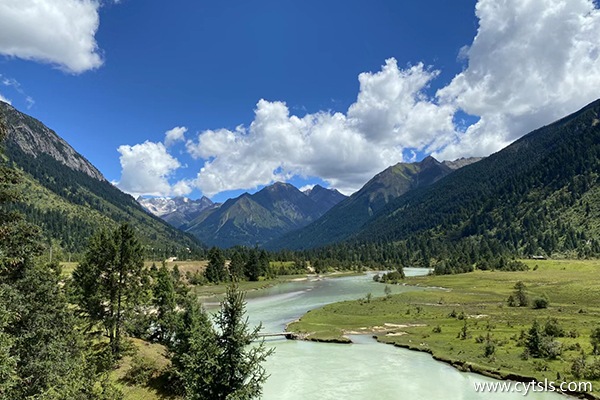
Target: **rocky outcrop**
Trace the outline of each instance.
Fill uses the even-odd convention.
[[[7,145],[15,145],[20,148],[23,152],[36,158],[42,154],[48,155],[73,170],[82,172],[95,179],[102,181],[106,180],[99,170],[94,167],[90,162],[72,148],[66,141],[61,138],[53,131],[36,119],[20,112],[10,105],[0,101],[0,112],[3,114],[6,121],[8,130]]]
[[[467,158],[460,158],[453,161],[443,161],[443,164],[453,170],[456,170],[463,167],[474,163],[479,161],[483,159],[483,157],[471,157]]]

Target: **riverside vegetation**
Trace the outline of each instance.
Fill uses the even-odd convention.
[[[501,379],[520,379],[590,381],[594,383],[596,397],[600,397],[600,285],[600,261],[523,260],[529,267],[529,271],[477,271],[464,274],[405,278],[405,284],[420,286],[424,290],[383,297],[368,296],[359,300],[332,304],[310,312],[288,327],[290,331],[303,333],[311,340],[348,342],[346,334],[374,334],[378,341],[430,353],[437,359],[447,362],[463,370],[475,372]],[[382,295],[386,287],[381,284]]]

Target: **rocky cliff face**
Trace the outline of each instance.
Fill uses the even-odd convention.
[[[86,159],[72,148],[68,143],[58,136],[55,132],[43,125],[40,121],[20,112],[10,105],[0,101],[0,111],[5,116],[8,128],[8,132],[7,145],[16,145],[26,154],[36,157],[42,154],[47,154],[64,165],[76,171],[82,172],[93,178],[101,181],[105,181],[103,175]]]

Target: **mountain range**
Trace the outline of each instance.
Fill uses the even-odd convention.
[[[336,190],[328,189],[318,185],[306,192],[302,192],[291,184],[278,182],[252,194],[245,193],[236,198],[228,200],[220,206],[206,210],[184,227],[185,231],[191,233],[204,243],[224,247],[239,245],[254,246],[263,244],[293,230],[301,228],[318,218],[325,213],[334,205],[347,197]]]
[[[437,263],[441,271],[447,272],[460,265],[466,266],[496,258],[500,255],[580,257],[591,257],[600,255],[600,141],[600,99],[579,111],[547,126],[535,130],[498,152],[478,162],[465,166],[427,186],[409,191],[389,201],[362,224],[348,224],[341,230],[322,231],[318,242],[312,237],[342,203],[314,223],[285,237],[285,241],[273,242],[275,248],[311,248],[323,243],[332,243],[327,252],[355,254],[369,249],[372,255],[383,260],[391,258],[406,265]]]
[[[343,240],[356,231],[388,203],[394,199],[410,191],[431,185],[456,170],[446,164],[438,162],[435,158],[429,156],[419,162],[411,163],[399,163],[384,170],[369,181],[359,190],[343,201],[338,204],[316,221],[303,229],[292,232],[267,244],[268,248],[286,248],[301,249],[321,246]],[[480,159],[463,160],[462,164],[467,165]],[[453,162],[452,166],[459,165]]]
[[[430,156],[417,163],[399,163],[381,172],[350,197],[345,196],[336,190],[326,189],[319,185],[302,192],[290,184],[277,182],[252,195],[246,193],[223,204],[215,204],[206,197],[196,200],[181,197],[169,198],[137,198],[147,210],[178,228],[193,234],[204,243],[224,247],[239,245],[253,246],[260,245],[276,248],[295,247],[295,243],[302,243],[302,248],[316,247],[342,240],[361,226],[390,201],[409,191],[430,185],[457,169],[480,160],[482,158],[472,158],[440,163]],[[308,229],[300,229],[308,225]]]
[[[28,220],[39,226],[49,242],[64,252],[79,253],[86,247],[88,238],[100,227],[113,228],[123,222],[129,222],[137,231],[143,244],[150,248],[161,249],[170,255],[201,251],[202,246],[193,236],[175,229],[159,218],[149,214],[130,196],[122,192],[105,179],[98,169],[43,123],[17,110],[9,104],[0,101],[0,118],[4,119],[8,133],[4,146],[6,162],[21,170],[24,181],[21,188],[24,202],[13,206],[24,214]]]
[[[430,156],[417,163],[399,163],[379,173],[350,197],[318,185],[304,192],[287,183],[278,182],[252,194],[247,193],[217,205],[207,198],[193,200],[182,198],[137,199],[155,215],[148,213],[135,199],[110,184],[96,168],[53,131],[37,120],[0,101],[0,111],[8,129],[5,161],[22,170],[24,203],[13,206],[42,229],[48,240],[63,250],[77,253],[84,249],[88,237],[99,227],[113,227],[122,222],[130,222],[140,234],[144,244],[150,248],[161,248],[174,255],[191,249],[201,251],[201,242],[222,247],[259,245],[271,249],[344,249],[369,247],[372,256],[428,260],[457,258],[471,262],[478,258],[497,254],[587,256],[600,255],[600,157],[600,100],[554,123],[531,132],[504,149],[484,159],[461,159],[450,162],[439,162]]]

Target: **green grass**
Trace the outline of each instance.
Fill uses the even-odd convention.
[[[335,303],[310,312],[288,327],[289,331],[307,333],[310,338],[320,340],[335,340],[349,333],[373,333],[383,342],[433,353],[436,358],[462,365],[469,363],[469,369],[502,378],[511,373],[556,381],[558,376],[565,379],[576,380],[571,374],[570,369],[573,359],[580,354],[576,343],[589,355],[592,350],[589,339],[591,329],[600,326],[600,261],[524,260],[532,269],[524,272],[506,272],[478,271],[468,274],[406,278],[406,284],[421,286],[423,290],[395,295],[387,299],[383,298]],[[562,354],[557,360],[522,359],[523,347],[518,345],[518,338],[522,330],[527,332],[536,318],[542,325],[552,316],[567,332],[573,330],[579,335],[574,338],[557,338],[564,345]],[[530,299],[547,295],[551,301],[548,309],[517,308],[508,307],[506,301],[517,281],[523,281],[527,286]],[[476,342],[478,337],[486,337],[489,333],[497,345],[494,357],[483,357],[484,344]],[[456,337],[467,320],[469,338],[463,341]],[[465,320],[449,317],[453,311],[465,314]],[[600,380],[594,384],[596,395],[600,394]],[[434,327],[440,326],[442,332],[434,334]]]
[[[179,400],[179,398],[174,396],[168,396],[162,393],[154,387],[150,386],[142,386],[129,384],[123,379],[131,367],[132,360],[133,356],[126,356],[119,362],[119,367],[112,372],[111,378],[119,387],[122,391],[126,400]],[[137,350],[137,354],[145,359],[153,361],[159,369],[164,369],[169,365],[169,361],[165,356],[166,349],[161,344],[152,344],[139,339],[130,339]]]

